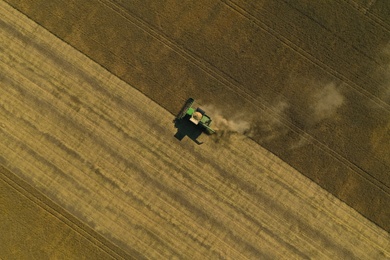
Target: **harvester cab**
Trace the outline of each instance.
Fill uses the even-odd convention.
[[[215,130],[212,129],[211,126],[212,121],[210,117],[205,113],[206,112],[199,107],[195,109],[191,107],[194,102],[194,98],[189,98],[184,105],[175,119],[176,120],[187,119],[193,123],[194,124],[200,127],[205,133],[210,135],[215,133]]]

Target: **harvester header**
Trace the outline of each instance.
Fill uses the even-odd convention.
[[[206,113],[203,109],[199,108],[194,109],[192,106],[194,102],[194,98],[189,98],[184,105],[177,116],[176,116],[175,120],[180,120],[185,119],[190,121],[194,124],[200,127],[205,133],[210,135],[215,133],[215,131],[211,127],[212,120],[211,119]]]

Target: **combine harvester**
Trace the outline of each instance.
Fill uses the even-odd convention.
[[[211,129],[211,122],[212,122],[211,118],[207,115],[206,115],[205,111],[200,108],[199,107],[195,109],[191,107],[194,102],[194,98],[189,98],[184,105],[177,116],[176,115],[175,121],[181,120],[183,119],[187,119],[197,126],[202,129],[202,131],[209,135],[215,134],[215,130]]]

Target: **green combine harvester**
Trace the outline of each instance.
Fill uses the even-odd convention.
[[[207,115],[206,115],[205,111],[200,108],[199,107],[195,109],[191,107],[194,102],[194,98],[189,98],[186,102],[185,104],[180,111],[175,120],[187,119],[202,129],[206,134],[211,135],[215,133],[215,132],[216,131],[211,128],[211,122],[212,122],[211,118]]]

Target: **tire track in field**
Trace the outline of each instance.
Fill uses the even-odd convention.
[[[103,4],[117,13],[149,35],[160,42],[165,46],[189,61],[212,77],[223,83],[223,84],[231,87],[233,85],[235,86],[235,90],[242,91],[249,94],[254,99],[254,95],[249,91],[240,89],[240,84],[233,78],[193,52],[183,46],[179,46],[174,40],[169,39],[169,36],[165,35],[160,31],[149,24],[124,7],[115,0],[98,0]],[[388,112],[390,112],[390,104],[388,104],[362,87],[323,62],[294,43],[261,21],[254,15],[242,7],[229,0],[221,0],[221,2],[234,12],[236,12],[248,21],[252,21],[261,29],[269,34],[288,48],[292,50],[308,61],[321,68],[326,72],[345,83],[361,94],[369,99]],[[127,64],[132,65],[129,63],[122,59]],[[226,84],[227,81],[231,84]],[[365,53],[364,55],[368,57]],[[101,44],[95,41],[96,43]]]
[[[298,54],[306,60],[320,68],[324,71],[343,82],[348,86],[352,87],[356,91],[370,100],[388,112],[390,112],[390,104],[388,104],[359,85],[352,80],[345,76],[341,73],[335,70],[330,66],[318,59],[314,56],[297,45],[293,42],[270,27],[257,18],[254,14],[247,10],[243,7],[238,5],[232,1],[228,0],[221,0],[224,4],[237,13],[249,21],[253,21],[259,28],[263,30],[276,39],[281,43]]]
[[[250,21],[254,21],[256,25],[257,25],[291,49],[298,53],[314,64],[318,62],[317,66],[321,67],[325,71],[332,75],[332,72],[339,73],[301,48],[291,41],[268,26],[247,10],[240,6],[229,0],[222,0],[225,4]],[[331,155],[339,161],[344,163],[348,161],[347,165],[351,168],[358,172],[361,176],[365,177],[364,174],[370,178],[366,178],[382,190],[386,192],[386,194],[390,194],[390,187],[385,183],[360,167],[358,164],[354,163],[346,158],[337,151],[329,147],[317,138],[307,133],[303,129],[291,122],[286,122],[290,124],[287,125],[290,130],[292,124],[301,131],[293,131],[299,133],[303,138],[316,145],[321,144],[320,148],[324,151],[331,150]],[[349,86],[353,87],[359,94],[366,97],[377,105],[382,108],[390,115],[390,105],[380,100],[351,80],[344,76],[340,77],[334,76]],[[308,113],[302,110],[302,114],[306,114]],[[305,138],[309,136],[311,138]],[[313,142],[314,139],[317,142]],[[318,65],[323,64],[324,66]]]
[[[333,30],[316,19],[312,17],[299,8],[295,6],[290,2],[283,0],[284,4],[288,6],[290,9],[294,10],[299,13],[303,17],[305,17],[317,25],[322,29],[330,34],[336,39],[341,42],[350,46],[357,52],[373,63],[378,67],[382,67],[383,65],[378,58],[370,56],[367,52],[367,50],[363,50],[359,48],[352,42],[347,39],[346,39],[336,31]],[[249,11],[241,6],[237,2],[233,2],[236,0],[228,0],[230,1],[236,5],[239,6],[244,9],[249,13]],[[266,10],[262,9],[262,11],[268,12]],[[255,17],[253,13],[251,14]],[[265,16],[267,15],[263,15],[261,16]]]
[[[355,9],[359,12],[361,13],[369,19],[374,23],[380,26],[386,30],[386,31],[390,32],[390,25],[384,20],[379,16],[369,10],[372,7],[365,7],[353,0],[342,0],[345,2]]]
[[[346,165],[350,168],[388,194],[389,194],[389,187],[383,182],[368,172],[359,167],[358,165],[350,161],[336,151],[329,147],[321,141],[313,136],[309,134],[295,124],[277,116],[275,112],[275,118],[281,122],[294,132],[297,133],[305,139],[312,143],[318,147],[323,151],[335,158],[337,161],[341,162]],[[223,0],[228,6],[245,17],[249,20],[255,20],[258,25],[277,39],[290,48],[318,66],[324,69],[324,71],[330,72],[319,64],[324,64],[292,42],[280,35],[275,31],[268,27],[260,21],[254,16],[235,4],[228,0]],[[361,92],[359,89],[355,88],[355,90],[363,96],[367,97],[374,102],[380,107],[386,110],[386,112],[390,112],[390,105],[379,100],[375,101],[377,98],[365,90],[361,88]],[[335,77],[339,79],[344,82],[348,85],[353,87],[355,85],[360,88],[358,85],[351,81],[347,80],[342,80],[343,77]],[[335,71],[329,67],[331,71],[338,73],[339,72]],[[370,98],[371,95],[375,98]],[[315,62],[318,61],[318,64]],[[264,29],[262,25],[265,27]],[[381,105],[383,102],[383,106]],[[313,59],[309,58],[312,57]]]

